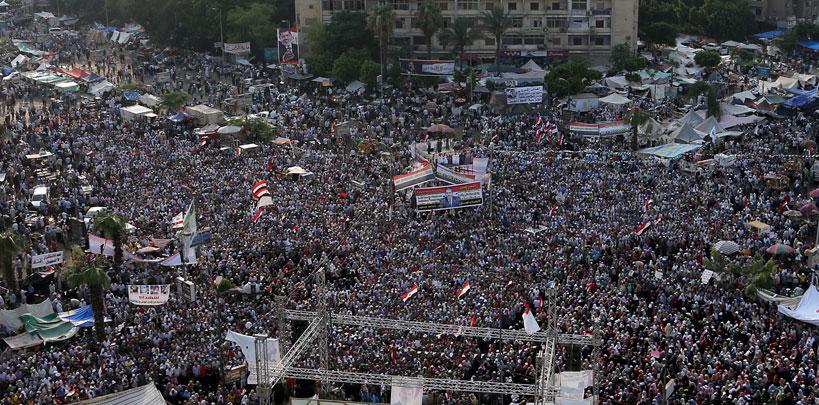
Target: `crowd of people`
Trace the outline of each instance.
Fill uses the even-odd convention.
[[[157,93],[184,89],[197,101],[211,104],[247,89],[246,78],[271,84],[254,97],[249,112],[272,111],[279,136],[290,138],[292,146],[261,142],[258,152],[238,154],[200,141],[189,126],[164,121],[123,121],[118,94],[107,95],[96,109],[73,98],[56,104],[34,82],[4,81],[6,132],[0,143],[2,226],[32,241],[12,265],[22,277],[27,258],[69,245],[69,218],[80,217],[92,206],[105,206],[134,226],[123,248],[133,253],[154,238],[175,238],[172,219],[195,201],[200,227],[209,227],[214,238],[198,249],[196,265],[172,268],[129,261],[116,271],[105,257],[113,287],[105,295],[107,339],[98,345],[89,329],[62,343],[20,351],[6,350],[0,358],[0,404],[74,402],[154,382],[169,402],[183,404],[249,404],[258,401],[254,386],[220,380],[220,369],[245,363],[239,348],[224,341],[225,332],[278,334],[274,295],[286,295],[288,309],[316,310],[315,270],[323,266],[327,275],[329,310],[334,313],[522,330],[521,313],[530,305],[542,326],[547,322],[542,300],[548,288],[557,288],[557,328],[560,333],[600,334],[600,349],[559,347],[555,372],[577,367],[595,370],[594,393],[602,404],[659,403],[668,380],[675,379],[675,399],[682,403],[814,403],[819,396],[816,327],[781,317],[774,306],[746,293],[744,275],[703,284],[700,277],[714,242],[730,239],[743,248],[733,260],[743,265],[776,242],[795,247],[794,255],[772,257],[778,264],[771,290],[780,293],[808,287],[814,272],[808,258],[816,227],[806,220],[782,215],[782,202],[810,202],[812,158],[801,158],[787,189],[772,189],[765,183],[766,174],[783,172],[789,151],[815,139],[803,115],[744,127],[742,138],[700,148],[702,159],[721,152],[736,155],[736,163],[690,173],[631,152],[623,140],[593,144],[568,136],[566,143],[534,143],[534,115],[456,109],[453,98],[433,94],[410,83],[390,89],[382,100],[338,90],[334,94],[279,78],[278,72],[255,66],[224,67],[208,55],[179,51],[175,54],[154,51],[152,65],[165,64],[172,80],[153,86]],[[334,369],[386,374],[534,384],[540,344],[409,333],[334,325],[330,331],[330,364]],[[417,214],[408,192],[392,193],[391,178],[411,168],[414,145],[433,122],[445,122],[461,131],[453,147],[490,158],[491,183],[481,208]],[[53,64],[93,71],[116,83],[153,82],[157,72],[138,61],[134,50],[54,37],[38,45],[58,55]],[[178,274],[197,282],[197,299],[191,302],[176,292],[165,306],[142,307],[128,303],[127,284],[170,284]],[[5,292],[6,306],[50,298],[56,307],[69,309],[72,299],[89,302],[85,289],[53,284],[44,295],[31,288]],[[352,138],[362,143],[382,141],[392,154],[365,153],[335,138],[333,122],[357,121]],[[334,396],[376,402],[389,398],[389,386],[336,385]],[[452,392],[429,397],[438,403],[506,403],[527,398]],[[50,185],[51,200],[30,217],[29,198],[43,167],[57,176]],[[250,186],[266,179],[274,205],[255,223]],[[220,276],[238,286],[253,285],[250,293],[217,293],[212,282]],[[287,381],[291,393],[312,396],[313,382]],[[314,174],[296,179],[280,174],[295,164]],[[672,116],[674,101],[642,101]],[[754,219],[770,225],[771,231],[763,234],[747,227]],[[310,350],[298,364],[317,367],[317,351]],[[41,149],[53,153],[43,162],[25,158]],[[92,62],[89,50],[98,48],[111,57]],[[541,113],[564,128],[558,110]],[[419,292],[405,302],[400,296],[415,285]],[[467,281],[472,288],[458,299],[452,297]],[[305,325],[293,323],[293,340]],[[172,241],[161,253],[170,254],[177,248]],[[651,226],[638,234],[634,229],[650,221]],[[21,28],[14,38],[32,36]]]

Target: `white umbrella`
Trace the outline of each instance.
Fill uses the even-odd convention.
[[[734,254],[740,252],[740,247],[737,243],[730,241],[721,240],[714,244],[713,247],[715,249],[719,252],[726,255]]]
[[[233,134],[239,133],[242,129],[241,127],[235,126],[225,126],[218,129],[218,134],[228,135]]]

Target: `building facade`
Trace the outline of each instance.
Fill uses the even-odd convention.
[[[784,29],[793,28],[798,22],[816,22],[819,17],[819,0],[748,0],[750,8],[757,21],[770,23]]]
[[[467,18],[478,26],[482,13],[500,5],[508,12],[512,27],[506,33],[502,41],[502,54],[511,56],[582,55],[593,61],[607,60],[613,45],[626,43],[636,50],[637,32],[638,0],[434,0],[442,13],[442,29],[446,28],[457,18]],[[312,25],[329,22],[334,14],[342,10],[365,12],[379,4],[387,4],[393,7],[396,18],[393,45],[405,47],[418,56],[426,56],[426,41],[416,23],[417,9],[422,0],[296,0],[296,21],[299,29],[307,29]],[[466,57],[487,62],[494,61],[496,44],[494,38],[487,37],[476,40],[465,49]],[[452,48],[443,45],[437,33],[432,41],[433,57],[453,54]]]

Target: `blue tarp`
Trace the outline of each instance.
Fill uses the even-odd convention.
[[[128,91],[123,94],[123,98],[124,98],[129,101],[137,101],[140,99],[141,95],[138,91],[132,90]]]
[[[107,26],[99,25],[95,27],[98,31],[112,32],[116,31],[116,27],[111,26]]]
[[[3,67],[2,68],[2,72],[3,76],[7,76],[15,71],[16,70],[10,67],[5,66]]]
[[[815,100],[813,97],[805,96],[796,96],[785,101],[784,106],[791,108],[805,108],[809,106],[815,102]]]
[[[104,80],[104,78],[94,73],[92,73],[82,79],[86,82],[89,83],[93,83]]]
[[[785,91],[785,92],[799,96],[812,97],[816,95],[817,91],[816,89],[810,90],[803,90],[795,88],[788,88],[783,90]]]
[[[663,145],[643,149],[638,152],[643,154],[647,154],[666,159],[677,159],[690,152],[702,147],[702,145],[696,144],[688,144],[671,143]]]
[[[80,327],[90,327],[94,325],[93,313],[90,306],[83,306],[79,308],[74,310],[59,313],[58,316],[61,320],[65,322],[69,322],[75,326]]]
[[[784,32],[779,30],[774,30],[776,31],[771,31],[759,33],[752,35],[756,38],[769,40],[775,38],[784,34]]]
[[[805,40],[804,41],[800,41],[800,45],[806,48],[813,50],[819,50],[819,41]]]
[[[185,121],[189,119],[190,117],[189,115],[183,112],[178,112],[178,113],[168,118],[171,121],[175,123],[180,123]]]

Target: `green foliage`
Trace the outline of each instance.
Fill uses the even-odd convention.
[[[631,142],[632,150],[638,150],[638,136],[639,126],[642,125],[650,119],[650,114],[646,111],[642,110],[638,108],[632,108],[626,113],[624,118],[625,122],[631,126],[632,132]]]
[[[370,30],[377,37],[380,51],[381,70],[386,71],[387,49],[390,39],[393,33],[395,22],[395,18],[392,6],[387,4],[374,7],[367,18],[367,25]],[[335,64],[334,69],[335,72]]]
[[[707,93],[711,87],[705,82],[697,82],[687,87],[687,93],[688,97],[692,98],[696,98],[701,94]]]
[[[442,20],[441,11],[433,0],[424,0],[419,4],[416,16],[418,26],[425,38],[427,49],[427,57],[431,59],[431,42],[432,38],[442,25]]]
[[[630,72],[625,75],[625,79],[629,81],[630,82],[641,82],[642,80],[641,76],[639,74],[634,72]]]
[[[765,261],[761,255],[758,252],[751,261],[749,265],[743,269],[743,271],[746,281],[745,293],[751,296],[759,289],[770,289],[773,285],[773,275],[779,270],[773,259]]]
[[[618,44],[613,47],[610,56],[610,61],[617,71],[626,71],[633,72],[646,68],[646,59],[640,56],[635,55],[628,44]]]
[[[356,48],[367,50],[370,56],[374,58],[378,56],[378,45],[372,31],[369,30],[366,14],[354,12],[343,11],[333,15],[332,19],[324,31],[325,35],[321,47],[315,50],[321,52],[328,53],[334,59],[350,49]],[[314,48],[310,48],[310,53],[314,52]]]
[[[670,23],[664,21],[660,21],[649,24],[645,27],[641,36],[641,39],[652,45],[663,45],[672,46],[676,45],[676,39],[678,35],[678,32],[676,27]]]
[[[496,72],[500,74],[500,52],[503,36],[508,29],[511,28],[511,20],[508,12],[506,12],[502,6],[496,6],[491,9],[483,12],[481,18],[482,29],[491,35],[495,39],[496,49]]]
[[[547,76],[546,80],[548,84],[549,92],[561,96],[566,96],[571,94],[575,94],[583,90],[591,81],[600,79],[601,75],[598,71],[588,68],[586,64],[581,62],[572,62],[554,67]]]
[[[369,59],[365,59],[361,64],[359,71],[359,80],[367,85],[367,89],[373,89],[377,88],[377,78],[380,74],[380,70],[381,66],[377,63]]]
[[[170,111],[177,111],[186,105],[191,99],[191,95],[186,92],[182,91],[178,91],[174,92],[171,92],[161,95],[161,105],[165,107]]]
[[[343,84],[347,84],[359,78],[361,71],[361,66],[364,61],[369,59],[365,50],[357,49],[350,49],[335,60],[332,71],[333,77]]]
[[[696,63],[700,66],[709,68],[717,66],[721,63],[721,57],[719,53],[715,51],[707,50],[703,50],[696,53],[694,58]]]
[[[471,45],[473,41],[481,36],[479,31],[472,23],[469,19],[458,17],[453,22],[451,26],[443,30],[439,36],[439,38],[443,44],[452,45],[454,51],[459,58],[463,56],[465,46]]]
[[[248,134],[249,140],[266,142],[271,141],[275,138],[277,134],[275,129],[263,118],[256,118],[252,119],[248,119],[243,122],[242,126]]]
[[[7,231],[0,234],[0,268],[2,268],[2,274],[7,288],[16,292],[18,288],[18,282],[15,270],[13,266],[14,259],[24,248],[24,238],[19,234]]]
[[[85,286],[88,288],[89,298],[95,321],[94,329],[98,342],[102,342],[105,338],[105,334],[104,315],[105,311],[104,300],[104,294],[106,290],[110,289],[111,284],[111,280],[104,269],[100,266],[96,260],[87,260],[84,252],[80,247],[74,246],[69,255],[69,259],[67,263],[66,270],[62,274],[63,278],[70,287],[76,287]]]
[[[793,29],[787,32],[782,36],[776,39],[776,44],[786,52],[790,53],[797,48],[799,41],[806,40],[811,40],[819,38],[819,26],[810,22],[803,22],[797,24]]]
[[[741,40],[753,33],[756,28],[755,18],[749,8],[746,0],[706,0],[701,9],[702,13],[706,16],[704,30],[707,35],[715,38],[720,41],[731,39]]]
[[[235,287],[234,283],[229,279],[225,278],[222,278],[221,282],[216,286],[216,289],[217,293],[223,293],[229,291]]]
[[[247,7],[235,7],[228,12],[226,18],[227,22],[226,26],[227,34],[226,41],[231,42],[250,42],[257,54],[262,52],[263,48],[273,46],[277,44],[276,26],[271,23],[275,8],[272,4],[258,3],[254,3]]]
[[[123,256],[122,246],[126,237],[126,221],[118,216],[107,212],[101,212],[95,217],[93,225],[93,231],[102,233],[106,239],[112,240],[114,247],[114,259],[115,267],[118,268],[122,264]]]
[[[716,90],[713,86],[709,88],[707,96],[707,116],[713,116],[718,119],[721,117],[721,111],[717,97]]]

